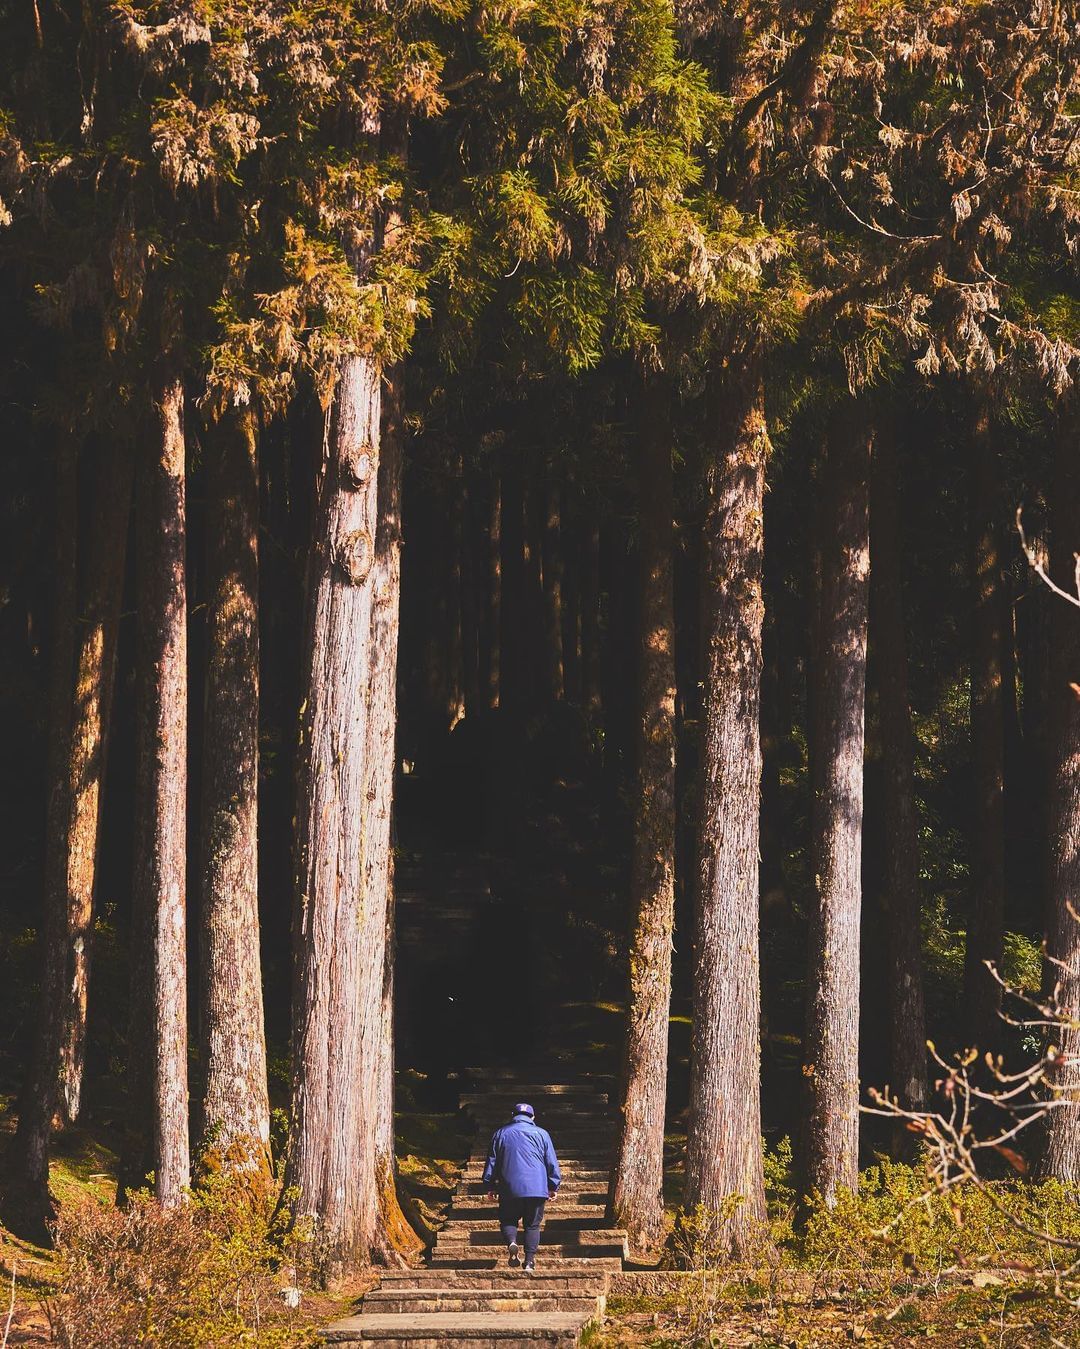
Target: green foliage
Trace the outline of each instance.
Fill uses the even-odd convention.
[[[147,1195],[137,1194],[123,1210],[85,1197],[63,1207],[55,1232],[61,1290],[46,1304],[54,1341],[71,1349],[113,1349],[114,1345],[157,1344],[169,1349],[254,1345],[264,1349],[283,1349],[312,1342],[296,1311],[286,1305],[281,1289],[294,1285],[292,1241],[276,1188],[257,1171],[209,1171],[186,1204],[165,1213]]]
[[[1015,1263],[1035,1270],[1070,1263],[1069,1249],[1080,1249],[1080,1209],[1075,1192],[1057,1182],[996,1181],[961,1185],[942,1195],[932,1190],[922,1169],[883,1160],[862,1174],[857,1195],[841,1190],[833,1207],[815,1202],[802,1239],[801,1256],[812,1267],[932,1269],[959,1263],[999,1266]]]

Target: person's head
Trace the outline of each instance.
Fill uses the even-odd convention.
[[[534,1120],[534,1109],[529,1103],[519,1103],[514,1106],[513,1111],[514,1118],[524,1117],[530,1120]]]

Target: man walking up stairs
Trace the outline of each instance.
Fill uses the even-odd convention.
[[[339,1346],[382,1346],[386,1349],[504,1349],[511,1344],[576,1346],[585,1325],[602,1317],[609,1274],[622,1268],[627,1245],[624,1231],[603,1227],[613,1129],[606,1095],[588,1083],[538,1084],[500,1082],[460,1099],[478,1125],[473,1150],[426,1268],[387,1271],[376,1289],[365,1296],[359,1315],[335,1323],[322,1332],[324,1340]],[[507,1248],[498,1224],[499,1212],[484,1181],[493,1129],[506,1120],[513,1102],[535,1102],[537,1111],[558,1139],[561,1165],[558,1205],[545,1220],[542,1259],[532,1276],[507,1265]]]

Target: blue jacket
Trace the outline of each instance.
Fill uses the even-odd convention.
[[[484,1184],[497,1183],[500,1192],[519,1198],[545,1198],[557,1189],[561,1181],[560,1169],[550,1135],[525,1115],[515,1115],[510,1123],[500,1127],[493,1136],[483,1177]]]

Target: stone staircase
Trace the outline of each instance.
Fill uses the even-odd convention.
[[[587,1324],[602,1319],[609,1275],[622,1268],[626,1250],[625,1232],[603,1226],[613,1128],[606,1093],[588,1082],[543,1084],[507,1078],[491,1080],[486,1089],[461,1095],[461,1104],[478,1124],[473,1150],[425,1268],[387,1271],[378,1286],[364,1297],[359,1314],[334,1323],[321,1332],[324,1341],[343,1346],[383,1346],[387,1349],[435,1349],[449,1344],[461,1349],[488,1349],[509,1344],[575,1346]],[[548,1205],[535,1274],[509,1268],[497,1223],[497,1208],[488,1198],[481,1179],[492,1131],[509,1118],[512,1105],[519,1100],[533,1104],[538,1122],[551,1132],[564,1176],[557,1199]]]

